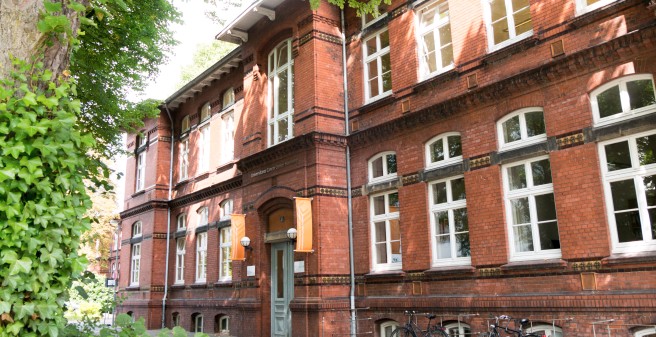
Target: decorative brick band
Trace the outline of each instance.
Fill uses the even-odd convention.
[[[254,61],[254,56],[255,55],[251,54],[247,56],[243,59],[242,63],[245,65],[246,65]]]
[[[164,292],[164,286],[162,285],[151,285],[150,289],[148,289],[152,292]]]
[[[167,238],[167,234],[165,233],[153,233],[152,238],[155,239],[165,239]]]
[[[314,21],[315,21],[327,24],[334,27],[339,27],[339,22],[323,16],[315,14],[311,14],[304,18],[300,21],[297,23],[297,27],[300,29],[310,24]]]
[[[164,136],[160,136],[158,139],[159,141],[169,143],[171,142],[171,137]]]
[[[358,187],[351,190],[351,196],[354,197],[358,197],[363,195],[362,192],[362,188]]]
[[[402,177],[401,180],[403,186],[407,186],[410,185],[415,184],[421,181],[419,173],[414,173],[416,174],[407,175]]]
[[[571,268],[575,271],[593,271],[600,270],[602,266],[602,262],[600,261],[585,261],[581,262],[574,262],[569,264]]]
[[[244,88],[243,84],[240,85],[234,89],[234,93],[237,94],[243,92]]]
[[[491,155],[490,154],[482,156],[473,158],[470,159],[469,164],[471,170],[474,170],[490,166],[492,161],[491,159]]]
[[[341,38],[337,36],[327,33],[316,30],[312,30],[312,31],[302,36],[299,40],[299,46],[303,45],[308,42],[314,38],[327,42],[335,44],[341,45]]]
[[[584,144],[585,140],[585,137],[582,131],[577,131],[577,132],[570,134],[559,136],[556,137],[556,142],[559,149],[563,149],[572,147]]]
[[[502,274],[502,272],[501,268],[480,268],[482,269],[478,269],[479,275],[482,277],[487,277],[498,276]]]
[[[392,19],[394,19],[400,16],[404,13],[407,12],[408,8],[407,5],[401,5],[390,12],[390,15]]]

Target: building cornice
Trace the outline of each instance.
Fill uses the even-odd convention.
[[[393,134],[412,129],[417,126],[424,125],[433,121],[446,118],[458,112],[471,110],[509,96],[514,93],[527,91],[533,89],[538,85],[554,82],[577,73],[587,72],[599,68],[601,64],[608,64],[621,59],[620,51],[628,48],[632,54],[639,50],[648,50],[656,41],[656,24],[652,23],[650,26],[624,35],[604,43],[555,60],[551,62],[488,85],[471,90],[463,94],[417,111],[405,113],[402,117],[353,133],[348,140],[350,145],[356,147],[365,145],[371,142],[389,138]],[[414,91],[424,90],[420,88]]]
[[[197,202],[206,199],[210,198],[219,194],[224,193],[237,188],[241,187],[242,183],[242,177],[243,176],[239,175],[228,180],[215,184],[211,186],[174,199],[169,202],[170,208],[175,208],[183,206]]]
[[[167,209],[167,204],[166,200],[152,200],[142,204],[124,211],[120,213],[120,218],[123,219],[129,218],[151,210],[156,209]]]

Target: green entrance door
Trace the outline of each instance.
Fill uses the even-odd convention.
[[[293,254],[291,242],[283,242],[279,243],[273,243],[271,247],[271,337],[291,337],[291,313],[289,309],[289,304],[293,297]]]

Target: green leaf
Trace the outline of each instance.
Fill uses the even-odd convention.
[[[7,332],[12,334],[15,335],[19,335],[22,329],[25,325],[25,324],[20,321],[15,321],[15,322],[8,324],[5,328]]]
[[[36,105],[37,103],[35,99],[36,95],[32,92],[27,92],[23,98],[22,99],[22,100],[26,107],[27,106],[30,107],[28,106]]]
[[[3,250],[0,254],[0,262],[7,264],[13,264],[18,258],[18,256],[16,252],[11,250]]]
[[[58,12],[62,10],[62,4],[60,3],[56,3],[48,1],[44,1],[44,6],[47,12],[50,13]]]
[[[4,181],[8,179],[14,179],[18,171],[16,168],[3,168],[5,169],[0,169],[0,182]]]
[[[83,16],[82,16],[78,19],[80,19],[80,23],[84,25],[88,25],[96,27],[97,26],[96,22],[90,19]]]
[[[3,301],[0,301],[0,314],[5,313],[9,313],[11,310],[11,303]]]
[[[7,155],[11,155],[14,159],[18,159],[19,155],[25,151],[25,145],[22,143],[16,143],[11,146],[8,146],[3,149],[3,154]]]
[[[28,257],[24,257],[19,260],[16,260],[10,269],[10,271],[9,275],[16,275],[20,273],[28,274],[30,271],[32,266],[32,262]]]
[[[34,312],[36,306],[32,303],[22,304],[18,304],[18,303],[14,305],[14,312],[16,316],[17,319],[21,319],[25,317],[31,316]]]
[[[53,325],[48,325],[48,332],[50,336],[51,337],[58,337],[59,329],[57,326]]]
[[[75,1],[71,1],[68,5],[69,8],[75,10],[73,11],[82,12],[86,11],[86,7],[80,3]]]

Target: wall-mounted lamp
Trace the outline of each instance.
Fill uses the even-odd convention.
[[[289,228],[286,234],[288,239],[293,240],[295,240],[297,237],[297,232],[296,228]]]
[[[249,237],[245,236],[241,238],[240,243],[245,249],[250,250],[252,251],[253,249],[250,245],[251,241]]]

